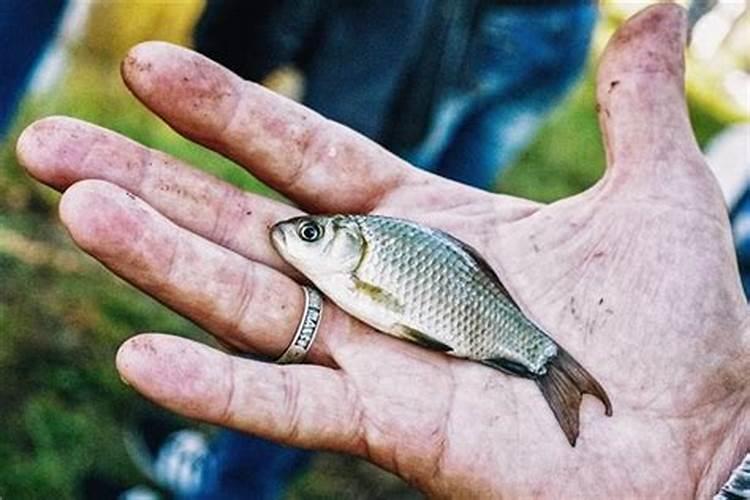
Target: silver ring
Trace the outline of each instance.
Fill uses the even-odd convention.
[[[318,328],[322,318],[322,314],[323,298],[319,291],[313,288],[303,285],[302,288],[305,294],[305,305],[301,319],[293,338],[286,350],[275,362],[281,364],[299,363],[304,359],[312,344],[316,336]]]

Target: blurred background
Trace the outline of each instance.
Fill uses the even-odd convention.
[[[166,151],[250,191],[275,194],[227,160],[185,140],[141,107],[120,81],[119,64],[128,48],[143,40],[164,40],[191,47],[195,24],[205,7],[202,0],[174,1],[68,1],[55,32],[37,64],[4,136],[0,135],[0,451],[0,498],[82,498],[81,481],[92,474],[131,486],[143,482],[123,446],[123,428],[128,421],[155,410],[119,381],[112,360],[121,341],[139,331],[173,332],[206,340],[206,335],[193,325],[104,271],[101,266],[74,248],[57,219],[58,194],[30,180],[16,163],[13,146],[22,128],[37,118],[55,114],[70,115],[118,131],[146,145]],[[494,190],[549,203],[592,186],[602,173],[604,161],[595,108],[594,83],[595,63],[612,31],[625,19],[647,3],[602,1],[583,76],[545,118],[532,141],[525,145],[493,185]],[[746,1],[738,0],[712,3],[696,24],[688,54],[687,93],[693,128],[703,148],[729,126],[747,121],[750,115],[750,18]],[[291,482],[287,498],[410,498],[416,495],[397,479],[360,461],[321,453]],[[269,87],[298,99],[304,94],[305,78],[294,67],[276,68],[263,80]],[[0,1],[0,27],[11,20]],[[1,44],[12,49],[16,40],[0,39]],[[0,80],[6,62],[0,59]],[[745,141],[745,165],[750,147]]]

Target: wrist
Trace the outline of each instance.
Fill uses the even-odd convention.
[[[750,411],[746,405],[738,413],[735,427],[728,432],[710,461],[704,468],[696,489],[696,498],[712,498],[716,495],[726,486],[736,488],[737,473],[744,469],[750,469]],[[750,490],[750,476],[746,475],[745,488]]]

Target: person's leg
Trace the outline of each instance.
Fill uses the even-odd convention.
[[[470,63],[475,75],[478,90],[466,95],[472,99],[471,108],[452,129],[439,158],[435,160],[434,171],[443,176],[479,187],[491,188],[502,168],[511,163],[532,138],[543,118],[565,94],[584,66],[596,16],[596,9],[588,3],[576,6],[554,7],[497,7],[488,10],[478,27]]]
[[[427,135],[417,146],[408,151],[401,152],[400,156],[414,165],[424,170],[434,171],[438,168],[439,160],[443,157],[451,142],[458,133],[473,105],[472,97],[457,93],[446,98],[437,106]]]
[[[17,103],[21,96],[31,72],[47,44],[55,33],[57,25],[66,4],[66,0],[1,0],[0,5],[0,135],[2,135],[14,115]]]
[[[534,136],[547,110],[545,106],[539,106],[519,100],[507,102],[503,99],[483,106],[476,112],[465,118],[440,157],[434,170],[437,174],[466,184],[485,189],[491,189],[504,167],[512,163]]]
[[[745,186],[744,192],[730,212],[730,219],[732,223],[733,233],[742,283],[746,297],[750,298],[750,181]]]
[[[327,117],[343,124],[366,136],[377,140],[382,134],[390,107],[399,83],[419,46],[427,15],[433,3],[429,0],[382,0],[375,2],[344,2],[327,14],[316,46],[302,68],[306,75],[304,104]]]

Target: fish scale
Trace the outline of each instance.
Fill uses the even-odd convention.
[[[545,361],[556,352],[554,342],[532,323],[519,314],[508,298],[468,260],[465,252],[441,240],[440,233],[379,217],[356,217],[352,219],[359,225],[367,245],[367,251],[356,272],[359,278],[392,294],[404,305],[403,320],[407,326],[426,333],[453,348],[453,355],[475,359],[489,359],[501,357],[522,363],[535,373],[543,374]]]

